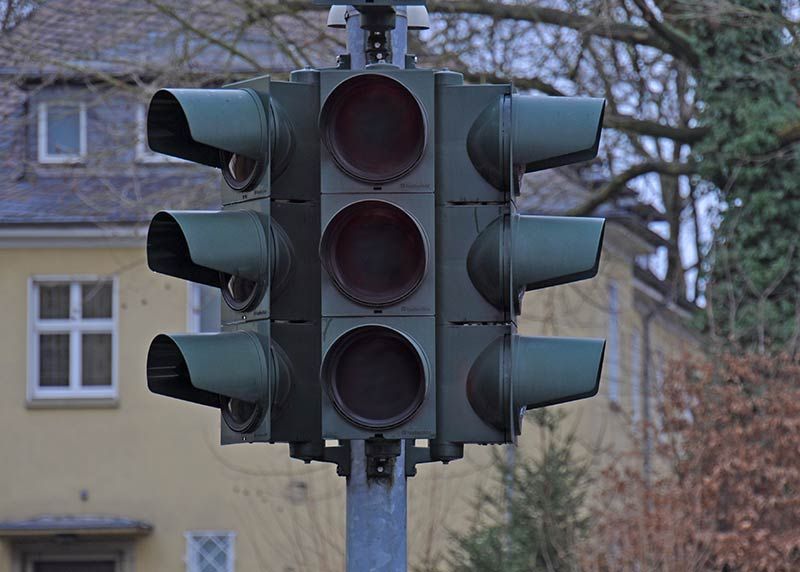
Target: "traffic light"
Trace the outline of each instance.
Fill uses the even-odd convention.
[[[435,117],[434,74],[431,70],[400,69],[387,65],[376,65],[366,71],[328,70],[320,71],[321,217],[319,255],[321,264],[322,360],[320,378],[322,386],[322,432],[326,439],[363,439],[379,436],[387,439],[424,438],[435,436],[436,367],[435,344]]]
[[[150,223],[147,241],[148,266],[156,272],[221,289],[221,333],[160,335],[152,342],[147,359],[148,388],[155,393],[220,409],[222,443],[289,441],[299,457],[306,458],[321,445],[319,389],[315,379],[319,368],[320,326],[319,265],[315,259],[319,238],[319,144],[315,118],[319,105],[319,74],[311,69],[293,73],[290,82],[272,82],[265,76],[215,89],[167,89],[156,92],[149,107],[147,125],[149,146],[155,151],[222,170],[220,211],[164,211],[157,213]]]
[[[464,443],[515,443],[525,410],[592,396],[597,392],[604,348],[604,340],[530,337],[517,335],[516,320],[524,292],[592,277],[597,273],[604,228],[603,219],[520,215],[514,202],[524,173],[591,159],[598,151],[604,104],[602,99],[527,96],[514,94],[510,85],[464,85],[461,74],[444,71],[436,74],[437,364],[437,435],[430,443],[432,460],[448,461],[462,456]]]

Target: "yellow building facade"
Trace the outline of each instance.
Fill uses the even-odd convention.
[[[286,445],[219,446],[219,412],[150,394],[145,383],[145,359],[149,343],[158,332],[179,332],[196,327],[197,298],[186,283],[152,273],[146,268],[142,227],[15,228],[0,227],[0,285],[2,289],[3,343],[0,347],[0,414],[6,430],[0,445],[0,572],[233,571],[342,570],[344,553],[344,482],[331,466],[290,461]],[[646,308],[664,306],[650,321],[652,363],[698,344],[683,324],[686,315],[658,299],[659,293],[636,278],[634,259],[652,248],[623,225],[610,222],[599,276],[589,282],[527,294],[519,324],[521,334],[609,337],[600,395],[590,400],[566,406],[577,422],[581,443],[624,448],[634,419],[642,419],[643,358]],[[447,548],[448,530],[465,528],[473,517],[471,505],[479,486],[491,484],[494,474],[490,447],[471,446],[465,458],[448,466],[424,465],[409,483],[409,562],[436,562]],[[519,447],[534,451],[538,436],[523,433]],[[82,349],[87,346],[108,357],[98,361]],[[53,348],[53,335],[70,350]]]

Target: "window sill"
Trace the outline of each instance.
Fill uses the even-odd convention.
[[[145,156],[138,156],[134,159],[137,164],[148,165],[190,165],[192,162],[164,155],[154,155],[153,157]]]
[[[80,397],[60,397],[58,398],[32,398],[27,400],[26,405],[27,409],[115,409],[119,407],[119,400],[115,397],[100,398]]]
[[[85,164],[86,160],[85,156],[56,156],[42,157],[38,157],[38,162],[42,165],[78,165]]]

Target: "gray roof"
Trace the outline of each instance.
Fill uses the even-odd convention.
[[[81,535],[96,535],[139,536],[148,534],[154,529],[150,523],[134,519],[122,517],[93,515],[42,515],[33,518],[0,522],[0,536],[35,536],[68,534]]]
[[[156,3],[139,0],[50,0],[39,5],[29,17],[0,39],[0,73],[34,76],[54,74],[60,77],[131,74],[139,77],[188,74],[219,75],[251,74],[270,70],[274,72],[289,71],[298,67],[298,61],[319,65],[332,63],[336,51],[331,40],[319,39],[319,29],[324,30],[324,12],[317,11],[307,15],[310,25],[300,27],[296,19],[284,17],[268,17],[269,7],[275,0],[264,0],[259,4],[215,3],[202,0],[160,0]],[[283,49],[282,36],[304,45],[303,53],[299,54]],[[229,44],[235,46],[235,50],[226,49]],[[255,13],[257,6],[263,13]]]
[[[92,224],[113,223],[145,223],[159,210],[166,208],[185,209],[213,209],[219,207],[220,198],[218,172],[203,168],[199,174],[194,167],[185,167],[185,173],[166,177],[153,176],[138,178],[120,176],[100,177],[53,177],[19,181],[15,186],[4,186],[0,191],[0,224],[9,225],[17,224],[78,223]]]
[[[217,3],[212,0],[105,0],[50,0],[37,7],[25,21],[0,38],[0,74],[13,74],[26,81],[39,81],[52,75],[62,79],[127,75],[153,82],[167,81],[174,85],[198,75],[206,79],[286,71],[298,67],[298,56],[313,65],[330,65],[342,47],[326,34],[324,10],[304,13],[305,24],[294,18],[268,16],[279,0],[261,0],[257,3]],[[209,169],[144,169],[150,173],[134,178],[121,175],[102,176],[67,170],[57,177],[50,168],[21,172],[18,166],[0,164],[0,173],[5,179],[0,195],[0,224],[97,223],[142,223],[160,208],[213,208],[219,203],[218,174]],[[522,212],[565,213],[589,198],[594,186],[591,169],[567,167],[527,176],[519,204]],[[624,193],[613,202],[599,206],[594,214],[638,226],[643,232],[657,211],[638,202],[632,193]],[[0,95],[0,118],[5,117],[4,109],[18,109],[25,94],[7,81]],[[302,57],[292,52],[279,38],[285,36],[303,47]],[[341,40],[345,33],[335,30],[332,36]],[[234,46],[234,55],[222,46],[226,43]],[[2,175],[4,167],[11,176]]]

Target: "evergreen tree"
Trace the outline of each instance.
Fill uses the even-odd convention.
[[[721,339],[742,347],[764,351],[771,346],[796,352],[800,296],[800,166],[797,145],[781,146],[781,134],[800,120],[797,83],[800,64],[796,43],[787,32],[791,24],[783,18],[781,0],[735,0],[718,3],[702,2],[703,17],[691,19],[695,47],[701,58],[697,90],[704,107],[701,119],[710,132],[696,148],[701,176],[716,185],[725,208],[716,236],[708,291],[713,311],[713,327]]]
[[[587,461],[576,458],[574,432],[563,434],[560,430],[564,412],[541,409],[528,415],[528,419],[539,428],[540,445],[536,454],[529,457],[518,456],[512,468],[501,450],[496,451],[495,465],[498,478],[491,489],[482,491],[475,506],[475,521],[467,533],[454,536],[455,546],[447,559],[453,572],[570,572],[578,569],[577,544],[588,527],[584,506],[589,476]]]

